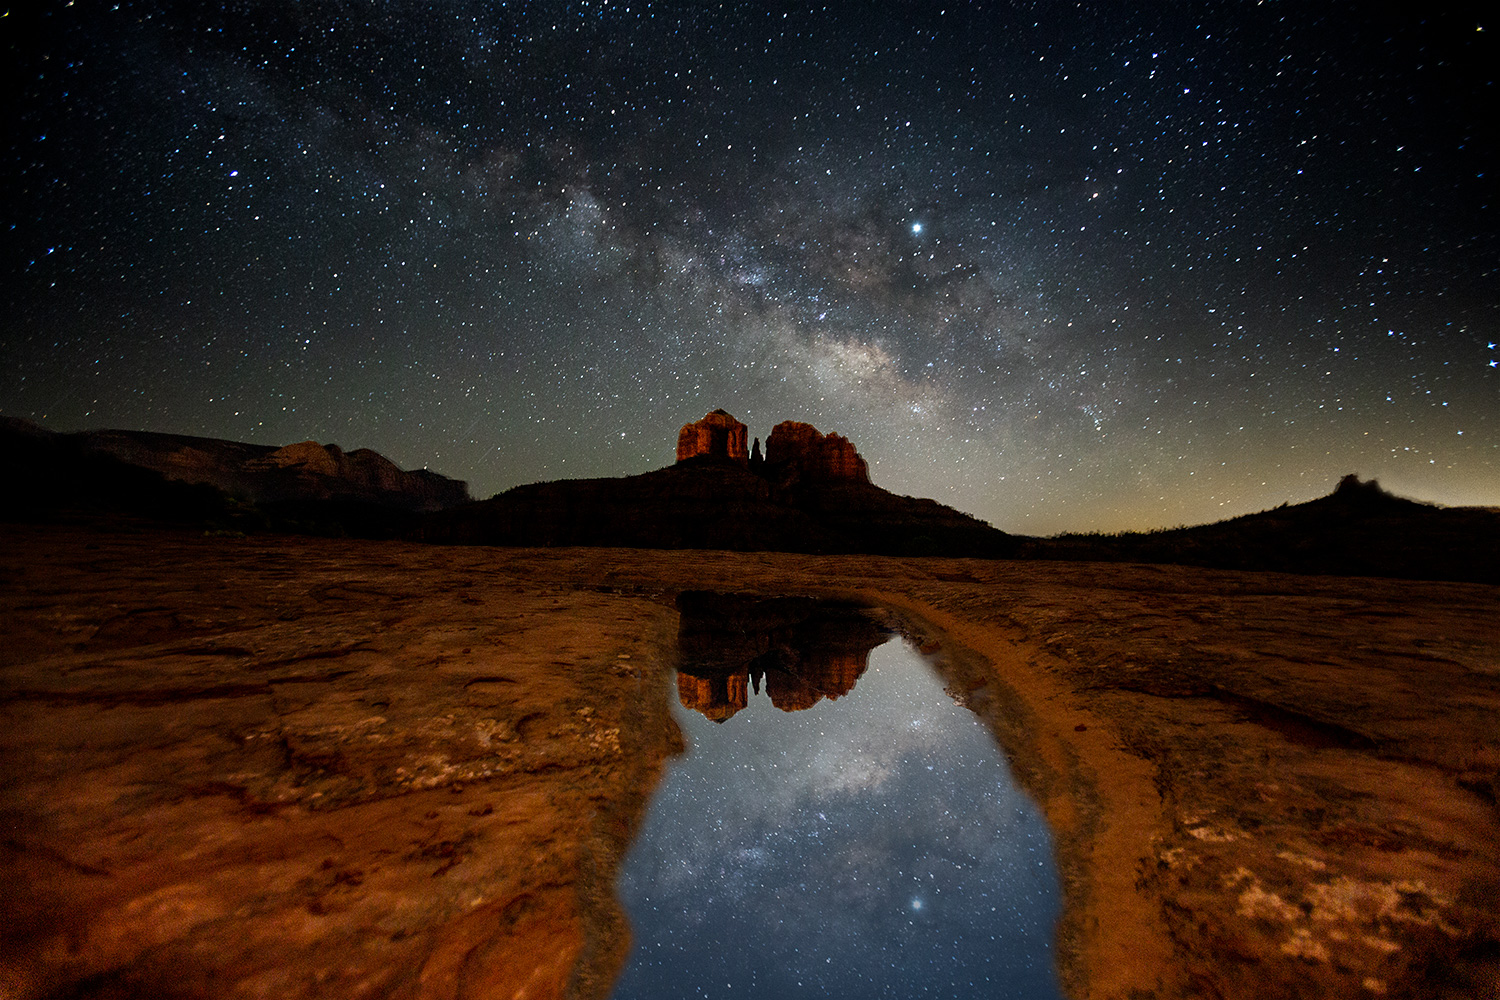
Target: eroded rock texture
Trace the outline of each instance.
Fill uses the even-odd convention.
[[[0,594],[0,776],[0,996],[7,1000],[163,998],[444,998],[605,996],[629,942],[613,894],[613,875],[663,760],[679,745],[663,697],[675,616],[662,602],[491,576],[482,550],[448,550],[441,567],[406,561],[422,549],[278,539],[264,545],[173,535],[55,544],[56,536],[0,534],[0,578],[23,583]]]
[[[743,465],[749,465],[746,426],[724,410],[718,409],[709,413],[702,420],[684,425],[679,431],[676,458],[679,462],[701,456],[707,456],[728,459]]]

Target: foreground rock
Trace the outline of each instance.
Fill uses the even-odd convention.
[[[495,576],[487,553],[373,548],[285,540],[264,544],[153,536],[72,540],[57,534],[5,535],[0,704],[0,877],[0,997],[438,997],[604,995],[627,944],[612,877],[664,758],[680,746],[663,697],[676,622],[669,600],[598,593],[511,566]]]
[[[1500,984],[1500,853],[1495,795],[1500,765],[1500,591],[1493,587],[1117,565],[708,552],[459,549],[305,539],[242,541],[7,528],[0,549],[1,821],[0,994],[12,997],[604,997],[625,949],[625,929],[610,893],[616,867],[677,734],[668,714],[682,591],[833,597],[875,607],[936,657],[951,691],[989,723],[1053,828],[1067,900],[1056,952],[1073,997],[1491,996]]]

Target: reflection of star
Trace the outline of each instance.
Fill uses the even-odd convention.
[[[915,911],[920,911],[923,907],[923,900],[919,897],[914,897],[911,901],[911,909]]]

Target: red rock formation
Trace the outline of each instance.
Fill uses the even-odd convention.
[[[705,416],[702,420],[684,425],[679,432],[677,451],[677,462],[701,455],[707,455],[731,459],[742,465],[748,465],[747,427],[722,409],[716,409]]]
[[[794,421],[785,421],[775,426],[766,442],[766,465],[774,469],[795,470],[804,481],[839,481],[870,482],[867,464],[847,438],[834,433],[824,435],[810,424]]]
[[[499,545],[601,545],[630,547],[883,553],[901,555],[1010,556],[1018,546],[1017,540],[972,517],[929,500],[898,496],[869,483],[868,466],[846,439],[797,423],[781,423],[771,438],[763,467],[757,468],[745,454],[742,425],[721,411],[681,430],[678,462],[658,470],[620,479],[569,480],[520,486],[485,501],[425,520],[421,538],[435,542]],[[723,455],[729,456],[730,429],[737,430],[734,461],[695,459],[710,452],[716,422],[724,432]]]

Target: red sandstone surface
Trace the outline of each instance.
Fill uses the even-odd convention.
[[[669,713],[682,590],[841,597],[874,606],[934,656],[951,693],[985,720],[1051,824],[1066,898],[1055,950],[1066,990],[1076,998],[1494,997],[1500,984],[1500,821],[1494,803],[1500,758],[1500,589],[1489,585],[1281,575],[1158,566],[614,549],[488,549],[292,538],[247,538],[0,527],[0,878],[0,997],[606,997],[629,936],[612,894],[614,874],[677,735]]]

